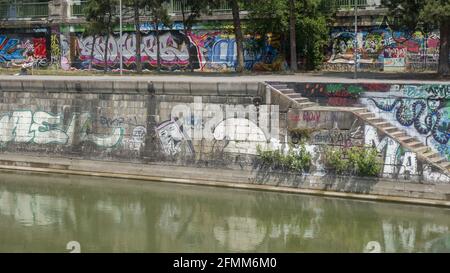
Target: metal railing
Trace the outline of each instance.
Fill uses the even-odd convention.
[[[77,17],[84,16],[85,14],[84,9],[87,4],[87,1],[80,1],[78,2],[74,2],[71,6],[71,15]]]
[[[0,4],[0,18],[39,18],[48,17],[48,2],[38,2],[34,3],[18,3],[4,4]]]
[[[86,7],[87,1],[80,1],[78,2],[74,2],[71,6],[71,15],[75,17],[81,17],[85,15],[84,9],[85,5]],[[181,13],[182,9],[182,1],[184,0],[168,0],[168,5],[169,13],[173,13],[177,14]],[[214,7],[213,12],[229,12],[231,11],[231,7],[229,3],[229,2],[224,0],[219,3],[218,6]],[[188,9],[188,7],[185,8]]]
[[[213,8],[213,12],[227,12],[231,11],[231,6],[229,2],[230,1],[221,1],[218,5],[218,6]],[[182,1],[184,0],[171,0],[170,3],[170,9],[169,11],[173,13],[181,13],[182,9]]]
[[[338,9],[353,9],[355,5],[355,1],[357,1],[356,3],[359,8],[361,8],[368,7],[369,5],[367,0],[335,0],[335,4]]]

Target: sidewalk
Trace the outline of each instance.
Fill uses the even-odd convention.
[[[22,76],[0,75],[0,82],[3,80],[40,80],[44,81],[51,80],[57,80],[76,81],[80,80],[97,81],[160,81],[183,82],[209,82],[213,83],[220,82],[259,82],[266,81],[289,82],[313,82],[330,83],[334,82],[345,83],[375,83],[398,84],[421,84],[425,83],[444,84],[450,84],[450,79],[439,79],[437,75],[433,73],[417,73],[413,74],[401,73],[358,73],[358,79],[353,79],[353,73],[324,72],[314,73],[278,74],[246,74],[240,75],[233,73],[226,73],[222,74],[214,73],[182,73],[175,72],[169,73],[135,75],[126,75],[122,76],[109,74],[105,75],[94,75],[90,76],[82,75],[32,75]]]

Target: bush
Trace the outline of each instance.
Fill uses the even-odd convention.
[[[348,160],[345,160],[346,155],[345,150],[341,148],[337,149],[333,148],[328,148],[325,152],[325,161],[326,167],[332,171],[336,174],[341,175],[345,174],[351,170],[350,165]]]
[[[348,156],[350,164],[355,170],[355,173],[360,176],[370,176],[375,177],[379,175],[381,171],[381,162],[379,162],[379,155],[377,150],[373,148],[363,147],[364,148],[359,147],[355,147],[348,150]]]
[[[341,175],[353,175],[375,177],[379,175],[381,171],[381,163],[379,159],[379,154],[377,150],[373,148],[363,147],[355,147],[348,149],[343,148],[339,147],[340,148],[328,148],[325,153],[325,164],[328,169],[336,174]]]
[[[310,153],[306,151],[306,147],[302,144],[298,149],[290,149],[286,155],[279,150],[262,150],[260,146],[257,147],[257,154],[261,164],[265,167],[269,167],[275,170],[289,171],[293,172],[302,173],[307,172],[310,170],[312,162],[312,157]]]

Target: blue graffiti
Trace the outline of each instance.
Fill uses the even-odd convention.
[[[2,63],[14,60],[23,60],[24,58],[24,54],[25,48],[20,48],[19,45],[19,41],[18,39],[8,38],[4,35],[0,35],[0,63]]]

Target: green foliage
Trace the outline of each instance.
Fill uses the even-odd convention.
[[[308,172],[310,170],[312,162],[312,157],[310,153],[306,151],[305,145],[301,145],[298,149],[289,149],[288,153],[285,154],[279,150],[263,150],[259,145],[257,148],[257,152],[258,158],[262,166],[266,168],[270,168],[274,170],[279,170],[300,173]]]
[[[313,70],[317,68],[323,64],[324,58],[324,49],[327,45],[329,40],[329,27],[324,16],[312,17],[308,17],[301,14],[298,20],[297,35],[297,49],[300,58],[302,58],[306,61],[305,68],[308,70]]]
[[[381,165],[379,161],[378,152],[375,148],[358,147],[354,147],[348,150],[348,157],[350,164],[355,170],[357,175],[362,176],[378,176],[381,171]]]
[[[345,150],[343,149],[328,148],[325,151],[326,166],[337,174],[340,175],[345,174],[350,171],[350,164],[348,160],[343,160],[346,156]]]
[[[382,4],[388,7],[390,17],[394,27],[399,28],[403,27],[412,30],[423,28],[430,30],[432,28],[437,28],[441,23],[450,21],[450,1],[446,0],[413,0],[415,1],[407,0],[382,0]]]
[[[291,138],[293,141],[294,143],[294,139],[301,141],[306,141],[310,139],[312,134],[312,133],[316,131],[316,129],[312,128],[289,128],[288,130],[291,136]]]
[[[306,69],[315,69],[323,63],[324,57],[324,49],[328,43],[330,26],[333,16],[335,12],[334,5],[330,5],[329,0],[306,0],[302,1],[296,1],[296,24],[297,52],[299,56],[306,60]],[[283,44],[288,45],[289,23],[290,16],[289,1],[285,0],[255,0],[251,1],[247,1],[244,8],[249,11],[249,19],[246,26],[247,32],[260,34],[269,33],[276,33],[281,34],[283,40]]]
[[[325,164],[328,169],[339,175],[354,175],[372,177],[376,177],[380,174],[382,165],[379,159],[379,154],[377,150],[373,148],[363,147],[354,147],[349,149],[341,148],[342,147],[336,148],[335,147],[326,149],[325,154]]]

